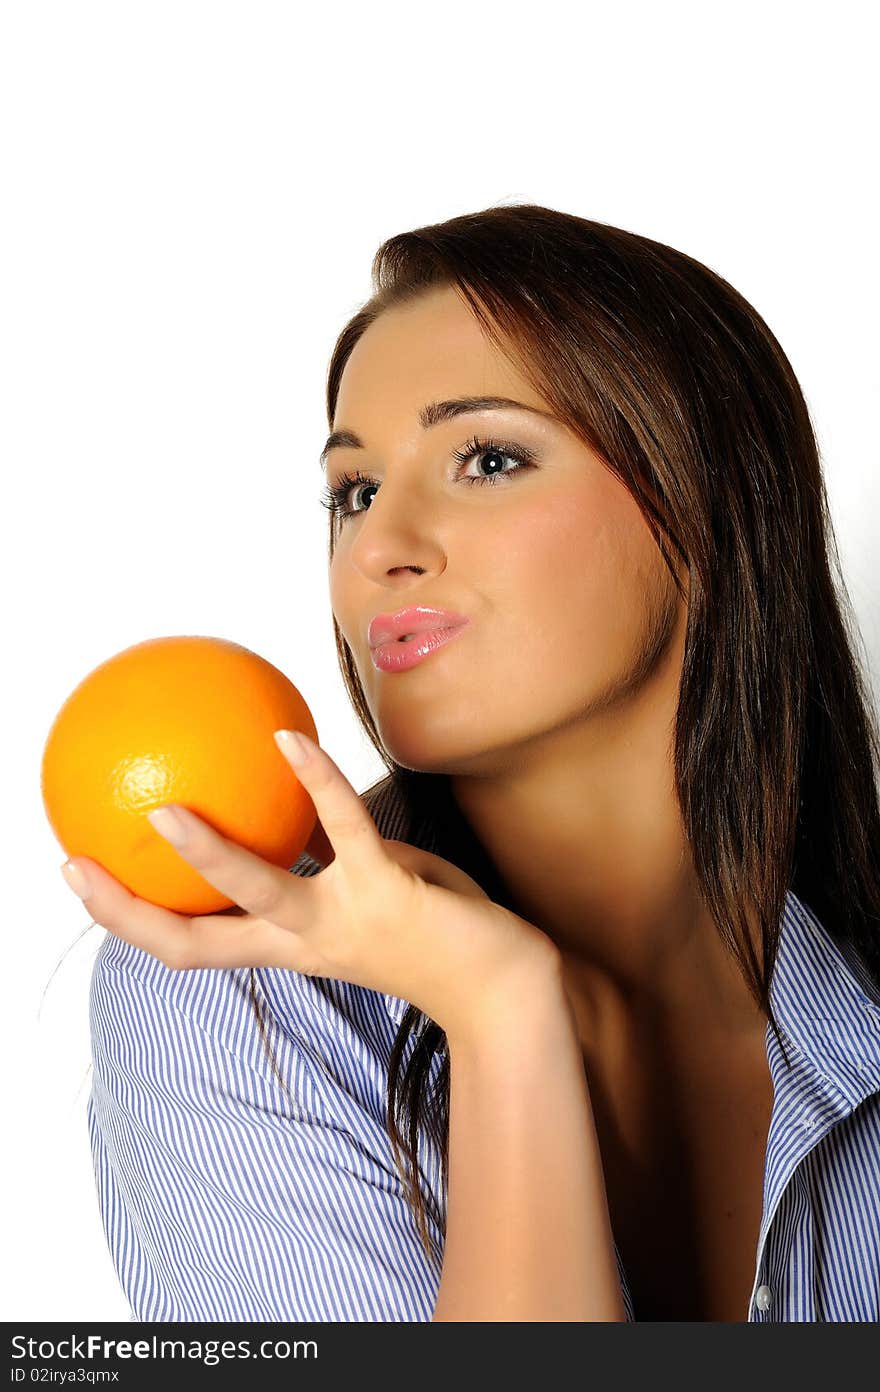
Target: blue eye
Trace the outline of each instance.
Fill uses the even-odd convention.
[[[459,481],[468,484],[495,484],[500,480],[534,466],[536,461],[532,452],[521,446],[473,437],[462,450],[453,451],[453,457],[464,466],[474,457],[486,454],[515,461],[516,468],[484,476],[461,477]],[[321,503],[341,522],[369,509],[363,508],[349,508],[347,504],[351,490],[356,487],[376,487],[378,481],[357,471],[353,475],[344,473],[335,485],[327,485],[321,494]]]

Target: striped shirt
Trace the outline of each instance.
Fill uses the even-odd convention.
[[[89,998],[93,1069],[87,1116],[99,1207],[110,1252],[133,1319],[149,1321],[431,1321],[441,1275],[446,1204],[437,1146],[423,1127],[418,1145],[432,1256],[421,1245],[384,1127],[389,1054],[408,1002],[346,982],[262,967],[253,973],[268,1040],[286,1086],[280,1084],[261,1038],[244,968],[175,971],[109,932],[96,955]],[[805,903],[788,893],[770,996],[792,1065],[789,1071],[768,1022],[765,1041],[775,1095],[765,1154],[762,1214],[751,1294],[744,1322],[880,1321],[880,994],[849,946],[839,947]],[[432,828],[408,826],[388,779],[361,795],[381,833],[442,854]],[[620,1253],[615,1247],[627,1318],[637,1320]],[[310,876],[322,868],[305,853],[291,871]],[[435,1054],[429,1080],[435,1081],[442,1060]]]

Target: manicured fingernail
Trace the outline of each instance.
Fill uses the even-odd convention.
[[[299,767],[306,763],[310,753],[308,746],[311,742],[297,732],[285,729],[274,732],[274,738],[278,747],[286,756],[292,765]]]
[[[148,819],[155,830],[174,846],[183,846],[188,838],[188,830],[183,823],[182,819],[178,817],[175,811],[167,807],[160,807],[146,814]]]
[[[60,867],[65,881],[79,898],[84,900],[91,894],[92,888],[86,876],[82,870],[68,861]]]

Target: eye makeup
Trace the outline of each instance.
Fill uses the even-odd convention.
[[[533,451],[518,444],[473,436],[461,450],[453,451],[451,456],[463,467],[473,458],[488,454],[511,460],[516,464],[516,468],[484,476],[461,476],[459,482],[472,485],[495,484],[536,465],[537,457]],[[322,503],[340,523],[369,509],[353,508],[347,506],[350,493],[356,488],[376,486],[378,481],[358,470],[353,474],[343,473],[335,484],[325,486],[321,496]]]

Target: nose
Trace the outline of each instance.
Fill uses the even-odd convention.
[[[402,485],[395,489],[384,482],[356,523],[349,523],[358,529],[346,551],[347,562],[374,584],[387,586],[390,581],[406,583],[409,572],[419,575],[429,572],[440,574],[446,565],[446,551],[435,501],[430,501],[425,490]]]

